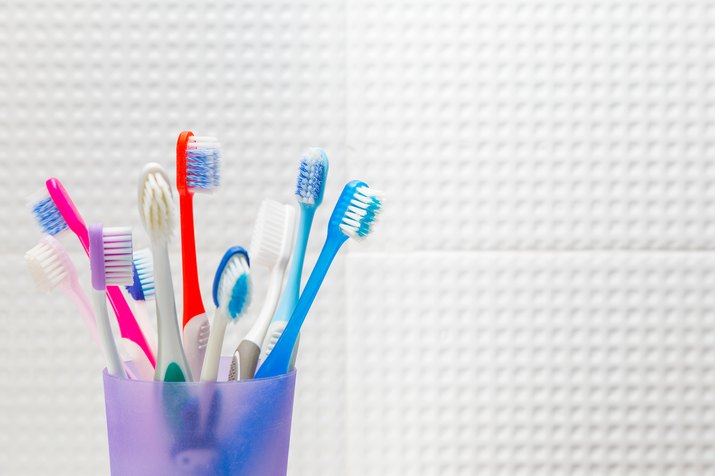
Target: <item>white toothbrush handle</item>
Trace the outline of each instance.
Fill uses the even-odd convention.
[[[238,359],[233,359],[232,366],[238,365],[239,368],[230,373],[232,377],[238,375],[241,380],[249,379],[253,378],[259,359],[261,350],[261,346],[266,336],[274,312],[279,298],[285,270],[285,266],[276,266],[271,274],[269,288],[264,299],[260,314],[249,331],[236,349],[238,355]]]
[[[225,332],[228,322],[228,317],[223,314],[225,312],[219,308],[216,312],[210,334],[203,364],[200,377],[200,381],[216,381],[218,374],[219,363]]]
[[[170,263],[166,244],[157,244],[152,246],[155,275],[155,298],[157,314],[158,336],[159,343],[155,373],[155,380],[164,381],[192,381],[192,375],[183,351],[178,325]]]
[[[146,338],[153,354],[156,355],[158,344],[158,337],[156,328],[150,317],[149,304],[144,300],[134,301],[134,316],[142,332]]]
[[[183,328],[183,338],[184,348],[189,365],[191,369],[192,375],[200,375],[201,373],[209,337],[211,331],[206,313],[203,313],[192,318]]]
[[[103,352],[102,345],[100,341],[100,336],[98,331],[93,309],[88,297],[82,288],[78,280],[72,280],[69,287],[65,289],[66,294],[71,298],[85,323],[85,325],[97,347]]]
[[[106,302],[105,291],[93,290],[93,298],[97,325],[102,345],[109,374],[123,378],[127,378],[123,363],[120,358],[112,332]]]

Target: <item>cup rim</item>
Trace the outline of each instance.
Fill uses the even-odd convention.
[[[280,375],[247,380],[227,381],[195,381],[173,382],[169,382],[154,380],[146,380],[123,378],[109,374],[105,367],[102,371],[103,378],[110,381],[127,382],[131,384],[138,384],[155,385],[159,384],[164,385],[199,386],[208,386],[206,385],[217,386],[246,385],[264,383],[279,380],[293,379],[297,371],[295,368],[287,373]]]

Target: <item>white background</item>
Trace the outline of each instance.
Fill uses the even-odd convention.
[[[715,4],[705,0],[378,1],[364,0],[170,1],[0,0],[1,252],[5,271],[0,275],[0,475],[106,475],[108,466],[99,358],[68,302],[60,293],[37,297],[21,256],[40,237],[23,203],[51,175],[62,178],[88,221],[135,225],[138,245],[147,244],[136,213],[136,179],[143,163],[157,160],[172,169],[175,136],[184,129],[221,138],[224,151],[223,187],[217,195],[196,197],[201,276],[207,304],[213,270],[227,245],[249,243],[252,222],[263,197],[290,202],[297,161],[306,146],[324,146],[332,158],[328,191],[314,228],[307,265],[311,267],[324,235],[326,219],[343,183],[355,177],[389,193],[386,212],[374,238],[346,248],[334,266],[303,331],[291,453],[291,475],[707,475],[715,472],[715,256],[715,140]],[[258,271],[256,297],[261,301],[264,278]],[[87,284],[84,257],[75,254]]]

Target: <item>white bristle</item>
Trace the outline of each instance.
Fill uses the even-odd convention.
[[[196,135],[190,137],[187,143],[187,149],[220,149],[220,144],[217,138],[213,137],[205,136],[194,136]]]
[[[223,271],[219,283],[219,291],[218,293],[219,305],[228,309],[229,315],[233,318],[244,312],[250,303],[252,286],[251,286],[248,263],[245,257],[241,254],[236,254],[229,261]],[[240,283],[242,287],[236,286]],[[236,294],[237,289],[240,293]]]
[[[71,276],[76,273],[73,263],[66,252],[56,240],[49,236],[45,236],[38,244],[25,253],[26,264],[36,285],[39,290],[47,292],[68,281]]]
[[[350,202],[340,224],[340,229],[347,235],[358,240],[364,239],[367,235],[371,233],[378,218],[381,212],[383,201],[383,194],[367,187],[359,187]]]
[[[133,266],[132,231],[130,227],[105,227],[103,230],[103,248],[104,258],[105,280],[107,286],[116,286],[131,285],[133,282]]]
[[[142,180],[139,186],[140,213],[144,228],[153,240],[162,241],[167,241],[172,237],[175,219],[175,203],[168,177],[162,167],[157,164],[150,164],[145,168]]]
[[[291,210],[288,206],[267,198],[262,203],[257,216],[250,247],[250,256],[253,264],[271,269],[278,261],[286,245],[286,241],[292,239],[292,221],[290,215]]]
[[[153,298],[155,294],[154,275],[153,261],[151,251],[146,248],[135,251],[133,255],[134,265],[136,269],[137,275],[142,287],[142,291],[146,300]]]

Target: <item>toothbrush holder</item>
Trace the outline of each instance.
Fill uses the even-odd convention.
[[[235,382],[162,382],[120,379],[104,371],[104,387],[111,471],[112,476],[130,476],[185,475],[198,476],[239,475],[286,476],[296,372],[276,377]]]

